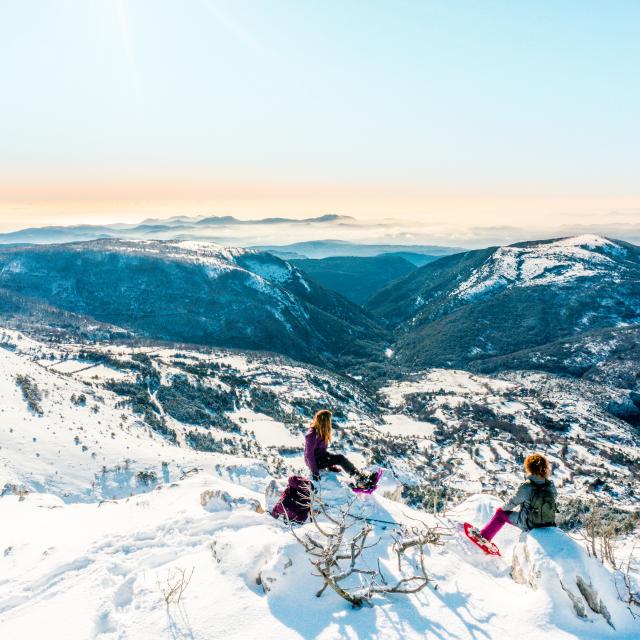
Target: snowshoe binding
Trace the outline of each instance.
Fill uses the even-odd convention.
[[[479,530],[469,523],[464,522],[464,531],[467,538],[487,555],[500,556],[501,554],[499,548],[492,542],[486,539],[481,535]]]
[[[371,494],[377,487],[382,474],[382,469],[378,469],[377,471],[370,473],[361,473],[356,476],[355,481],[350,484],[353,492],[358,493]]]

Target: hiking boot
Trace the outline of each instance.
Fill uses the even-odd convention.
[[[478,541],[485,544],[491,544],[491,541],[490,541],[483,537],[479,529],[475,528],[476,527],[471,527],[468,532],[469,536],[474,538]]]
[[[365,472],[358,472],[355,477],[354,487],[360,489],[368,490],[374,488],[376,483],[378,473],[376,472],[369,473]]]

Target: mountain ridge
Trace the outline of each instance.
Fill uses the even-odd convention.
[[[326,359],[339,366],[341,357],[347,363],[354,357],[381,357],[385,332],[369,314],[336,293],[305,279],[301,272],[288,263],[268,254],[198,242],[121,241],[108,239],[88,242],[0,249],[0,288],[38,303],[121,328],[147,338],[272,351],[317,363]]]
[[[103,238],[142,239],[146,238],[170,240],[177,239],[177,234],[186,235],[191,234],[192,238],[186,239],[211,239],[206,234],[206,230],[209,226],[215,230],[220,227],[237,227],[257,225],[317,225],[321,227],[329,223],[341,223],[355,221],[353,217],[335,214],[307,218],[267,217],[269,218],[242,220],[233,216],[174,216],[166,219],[156,218],[148,218],[139,223],[119,223],[96,225],[83,224],[71,225],[58,225],[39,227],[32,227],[10,232],[0,233],[0,244],[29,243],[41,243],[87,241]]]
[[[474,362],[536,347],[592,330],[640,322],[640,247],[621,241],[587,235],[470,251],[445,257],[421,267],[376,294],[366,305],[371,312],[383,318],[396,333],[395,358],[407,366],[472,366]]]

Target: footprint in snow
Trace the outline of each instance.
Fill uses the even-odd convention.
[[[113,598],[113,603],[116,608],[121,609],[131,604],[133,600],[133,588],[135,581],[135,576],[131,576],[123,581],[117,589]]]

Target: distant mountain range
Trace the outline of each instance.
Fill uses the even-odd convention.
[[[143,338],[278,352],[301,360],[338,368],[346,366],[354,359],[381,359],[387,332],[368,313],[336,293],[305,277],[298,269],[273,255],[241,249],[229,249],[206,243],[145,241],[99,240],[90,242],[0,249],[0,314],[19,320],[22,313],[30,322],[60,328],[60,319],[69,325],[68,314],[85,319],[84,325],[111,325]]]
[[[589,378],[638,390],[640,359],[636,358],[640,336],[640,246],[592,235],[525,243],[446,255],[418,268],[400,256],[338,257],[287,261],[264,251],[227,248],[207,242],[106,240],[42,246],[0,248],[0,316],[10,319],[13,327],[42,334],[70,333],[83,339],[134,338],[275,352],[329,368],[377,378],[436,366],[488,372],[519,369],[539,370]]]
[[[199,217],[177,216],[165,219],[147,219],[139,224],[77,225],[28,228],[13,232],[0,234],[0,244],[24,244],[29,243],[40,244],[83,241],[108,238],[139,239],[203,239],[216,240],[221,227],[231,227],[273,225],[317,226],[354,222],[353,217],[330,214],[323,216],[301,219],[277,217],[249,220],[243,220],[230,216],[207,216]]]
[[[332,214],[300,219],[276,217],[248,220],[241,220],[232,216],[213,216],[199,217],[177,216],[164,219],[149,218],[138,224],[125,224],[54,226],[30,228],[8,233],[0,234],[0,245],[19,246],[34,244],[48,244],[91,241],[101,239],[146,240],[186,240],[214,242],[224,245],[245,246],[270,253],[283,259],[318,259],[341,256],[360,257],[373,257],[384,254],[398,256],[417,266],[421,266],[440,256],[463,251],[459,248],[428,245],[382,244],[366,244],[332,239],[307,241],[284,245],[252,245],[252,238],[287,237],[296,229],[304,229],[303,234],[329,234],[342,227],[348,227],[356,234],[360,224],[352,217]],[[380,287],[391,279],[379,280]]]

